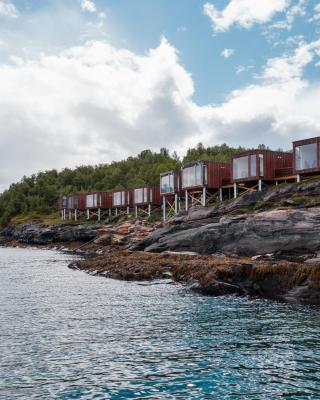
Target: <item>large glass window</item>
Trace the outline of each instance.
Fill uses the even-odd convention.
[[[197,164],[190,167],[187,167],[182,170],[182,187],[186,188],[188,187],[199,186],[203,186],[204,182],[203,177],[203,165],[201,164]]]
[[[73,209],[73,198],[74,197],[70,196],[68,198],[68,209]]]
[[[113,205],[115,206],[119,206],[123,205],[121,203],[121,192],[114,192],[113,195]]]
[[[143,188],[138,188],[140,189],[135,189],[134,192],[134,202],[137,204],[145,202],[143,200]]]
[[[259,176],[263,177],[264,175],[264,158],[263,154],[259,154]]]
[[[62,198],[62,208],[67,208],[67,198],[68,197],[64,196]]]
[[[248,164],[248,156],[243,156],[245,157],[241,157],[233,159],[233,179],[240,179],[247,178],[249,177]]]
[[[175,174],[171,173],[163,176],[161,176],[161,194],[170,193],[174,192],[174,175]]]
[[[300,170],[316,168],[317,166],[317,148],[316,143],[311,143],[313,144],[309,144],[301,146],[295,148],[295,158],[296,170]]]
[[[256,177],[257,174],[256,169],[256,154],[250,156],[250,176],[252,177]]]
[[[98,205],[98,198],[97,194],[90,194],[86,196],[86,207],[89,208],[96,208]]]

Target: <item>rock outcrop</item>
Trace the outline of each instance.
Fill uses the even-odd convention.
[[[156,231],[144,240],[132,246],[130,250],[142,250],[154,252],[173,251],[192,251],[202,254],[209,254],[220,252],[227,255],[254,256],[258,254],[275,253],[279,255],[294,255],[313,254],[320,250],[320,207],[302,210],[292,209],[281,209],[250,214],[249,215],[223,216],[218,219],[214,217],[203,220],[193,220],[191,211],[189,221],[171,225]]]
[[[52,225],[48,226],[41,224],[20,224],[18,225],[10,225],[1,232],[1,236],[6,240],[14,240],[20,243],[35,245],[45,245],[53,243],[76,242],[87,242],[94,239],[97,235],[97,227],[93,225]]]
[[[232,294],[256,296],[295,303],[320,305],[320,267],[314,264],[296,263],[282,260],[275,263],[270,259],[253,260],[247,257],[230,258],[219,255],[196,255],[166,252],[161,254],[142,252],[128,252],[121,247],[109,249],[105,254],[95,258],[76,261],[69,265],[70,268],[82,270],[91,274],[115,279],[140,281],[163,280],[167,283],[169,278],[173,282],[178,282],[199,293],[216,296]]]

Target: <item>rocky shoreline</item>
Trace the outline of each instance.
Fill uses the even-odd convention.
[[[215,295],[234,294],[256,296],[304,304],[320,304],[320,181],[313,180],[299,184],[278,186],[263,192],[254,192],[229,202],[223,203],[211,208],[195,208],[179,214],[165,224],[134,220],[109,224],[97,224],[93,223],[49,226],[29,224],[8,227],[1,232],[0,245],[15,246],[33,246],[63,248],[97,255],[96,257],[72,263],[70,267],[94,274],[116,279],[137,280],[171,279],[204,294]]]

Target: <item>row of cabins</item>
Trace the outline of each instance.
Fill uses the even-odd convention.
[[[61,207],[63,220],[67,216],[76,218],[85,213],[88,219],[94,215],[100,220],[103,215],[127,213],[134,208],[136,217],[140,215],[151,215],[152,210],[162,208],[163,219],[173,215],[182,209],[187,210],[192,206],[200,205],[205,206],[211,205],[218,200],[238,196],[249,191],[262,190],[263,187],[282,181],[300,181],[301,177],[320,173],[320,137],[293,142],[293,153],[267,150],[251,150],[233,156],[230,163],[220,163],[212,161],[199,161],[184,165],[179,171],[168,171],[160,175],[160,185],[148,185],[136,188],[106,192],[79,194],[63,196]]]

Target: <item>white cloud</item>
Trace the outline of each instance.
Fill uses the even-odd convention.
[[[320,20],[320,3],[319,3],[315,5],[314,10],[314,16],[309,20],[310,22],[315,21],[316,21]]]
[[[233,56],[235,53],[234,49],[229,49],[228,48],[224,49],[221,53],[221,56],[227,59]]]
[[[92,13],[96,12],[97,11],[95,3],[91,0],[81,0],[81,8],[85,11]]]
[[[298,0],[296,4],[295,4],[287,10],[284,20],[280,21],[277,22],[272,25],[271,28],[291,30],[294,23],[296,17],[299,16],[304,16],[306,13],[305,9],[306,1],[307,0]]]
[[[243,65],[238,65],[236,68],[236,74],[240,74],[248,71],[254,68],[254,66],[252,65],[245,66]]]
[[[9,0],[0,0],[0,17],[10,17],[15,18],[18,16],[18,12],[14,4]]]
[[[269,21],[277,13],[285,11],[291,0],[266,0],[261,1],[255,0],[230,0],[227,6],[221,11],[217,10],[215,6],[210,3],[206,3],[203,8],[204,14],[210,18],[213,30],[217,32],[227,31],[232,25],[237,24],[242,27],[247,29],[256,23],[264,23]]]
[[[261,78],[265,80],[282,81],[287,81],[291,79],[301,78],[305,67],[307,65],[319,54],[320,48],[320,40],[318,40],[307,44],[303,42],[295,49],[294,54],[285,55],[281,57],[272,58],[268,60],[266,65],[261,76]]]
[[[81,164],[91,164],[121,159],[147,148],[155,150],[161,147],[176,149],[179,153],[201,141],[206,145],[227,142],[232,145],[254,146],[262,142],[274,148],[281,147],[289,149],[291,140],[320,134],[320,120],[318,106],[320,102],[320,81],[311,83],[303,79],[303,70],[310,62],[318,62],[320,47],[319,41],[301,44],[290,54],[269,60],[256,83],[232,92],[226,100],[219,105],[198,106],[193,100],[194,86],[191,76],[180,63],[175,48],[162,38],[161,44],[143,55],[138,55],[125,49],[118,49],[105,42],[95,41],[61,52],[54,56],[43,55],[39,60],[24,60],[13,58],[14,64],[0,64],[0,184],[2,188],[23,175],[50,168],[72,167]]]
[[[179,33],[183,32],[187,32],[188,30],[186,26],[180,26],[177,28],[177,32],[181,32]]]

